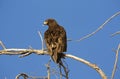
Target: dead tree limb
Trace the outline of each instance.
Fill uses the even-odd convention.
[[[120,11],[116,13],[109,18],[101,25],[94,31],[91,33],[83,37],[76,41],[80,41],[92,36],[102,29],[104,26],[114,18],[120,14]]]
[[[87,65],[95,70],[99,73],[102,78],[103,79],[107,79],[107,77],[103,71],[95,64],[90,63],[90,62],[78,57],[68,54],[66,54],[66,58],[67,57],[74,59]]]
[[[48,55],[47,51],[42,50],[30,49],[15,49],[11,48],[11,49],[0,50],[0,55],[5,55],[3,54],[8,55],[23,55],[23,56],[27,54],[25,53],[29,54],[34,53],[40,55],[44,55],[42,54]],[[65,56],[79,61],[89,66],[94,69],[99,73],[102,78],[103,79],[107,79],[107,78],[104,72],[95,64],[93,64],[81,58],[68,54],[65,55]]]
[[[5,48],[5,47],[2,42],[1,42],[0,46],[2,43],[3,50],[0,50],[0,55],[20,55],[20,57],[28,56],[29,55],[33,53],[35,54],[42,55],[49,55],[47,51],[48,50],[45,50],[41,49],[43,50],[31,49],[23,49],[11,48],[9,49]],[[69,54],[65,54],[65,57],[68,57],[79,61],[89,66],[94,69],[99,73],[102,78],[103,79],[107,79],[107,78],[104,72],[95,64],[93,64],[83,59]]]
[[[111,79],[114,79],[114,75],[117,67],[118,60],[118,56],[120,48],[120,44],[119,44],[117,49],[116,52],[116,58],[114,63],[114,67],[112,72]]]
[[[11,49],[0,50],[0,55],[19,55],[24,56],[25,55],[26,56],[31,54],[32,53],[39,54],[37,55],[42,55],[47,54],[48,56],[48,52],[46,50],[42,50],[32,49],[21,49],[13,48],[9,48]]]

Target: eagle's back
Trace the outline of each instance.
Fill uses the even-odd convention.
[[[67,50],[67,38],[65,29],[61,26],[57,26],[57,27],[50,29],[52,28],[47,28],[49,29],[45,32],[44,37],[45,41],[48,51],[48,52],[51,56],[55,56],[53,59],[57,64],[61,58],[61,56],[63,53],[64,52],[68,51]]]

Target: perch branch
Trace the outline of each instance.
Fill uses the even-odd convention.
[[[107,79],[107,77],[103,71],[95,64],[90,63],[90,62],[78,57],[68,54],[66,54],[66,58],[67,57],[74,59],[83,63],[89,66],[94,69],[99,73],[102,78],[103,79]]]
[[[0,55],[4,54],[7,55],[22,55],[28,53],[34,53],[40,55],[47,54],[48,56],[48,52],[47,51],[32,49],[11,49],[13,48],[10,49],[0,50]],[[81,58],[79,58],[75,56],[68,54],[65,55],[65,56],[79,61],[93,68],[94,69],[101,75],[102,79],[107,79],[107,78],[104,72],[95,64],[93,64]]]
[[[0,55],[4,55],[2,54],[9,55],[22,55],[23,57],[31,54],[32,53],[34,53],[40,55],[47,54],[48,55],[47,51],[43,50],[45,51],[41,50],[33,49],[22,49],[10,48],[11,49],[0,50]]]
[[[120,48],[120,44],[119,44],[117,49],[116,52],[116,58],[114,63],[114,67],[112,72],[111,79],[114,79],[114,75],[117,67],[118,59],[118,55]]]
[[[46,54],[47,56],[48,54],[47,50],[43,50],[29,49],[23,49],[9,48],[11,49],[6,49],[0,50],[0,55],[22,55],[22,57],[30,55],[32,53],[34,53],[40,55]],[[98,66],[87,61],[81,58],[79,58],[75,56],[68,54],[66,54],[65,57],[68,57],[79,61],[93,68],[94,69],[101,75],[102,79],[107,79],[106,75],[105,74]]]
[[[101,26],[98,26],[100,27],[96,29],[96,30],[89,34],[83,37],[76,41],[80,41],[92,36],[102,29],[106,24],[112,20],[112,19],[120,14],[120,11],[116,13],[105,21]]]

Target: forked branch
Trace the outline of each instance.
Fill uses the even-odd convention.
[[[48,55],[48,52],[44,50],[28,49],[18,49],[12,48],[10,49],[6,49],[0,50],[0,55],[22,55],[22,57],[32,54],[30,53],[33,53],[40,55],[44,55],[42,54],[47,55]],[[80,62],[81,62],[89,66],[94,69],[99,73],[102,78],[103,79],[107,79],[107,78],[104,72],[95,64],[93,64],[81,58],[68,54],[66,54],[65,57],[68,57],[79,61]],[[28,55],[26,55],[26,54],[27,54]]]
[[[96,30],[89,34],[83,37],[76,41],[80,41],[92,36],[102,29],[104,26],[114,18],[120,14],[120,11],[116,13],[105,21],[102,25],[99,26]]]

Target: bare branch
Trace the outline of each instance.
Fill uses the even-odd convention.
[[[40,55],[47,54],[48,56],[48,52],[47,51],[32,49],[16,49],[12,48],[10,49],[0,50],[0,54],[3,55],[1,54],[12,55],[23,55],[27,53],[28,54],[34,53]],[[65,55],[65,56],[79,61],[91,67],[97,71],[101,76],[103,79],[107,79],[106,75],[104,73],[97,65],[93,64],[92,64],[89,62],[81,58],[79,58],[75,56],[68,54]]]
[[[102,29],[106,24],[112,20],[112,19],[120,14],[120,12],[118,12],[116,13],[105,21],[101,26],[98,26],[100,27],[96,29],[96,30],[89,34],[83,37],[76,41],[80,41],[92,36]]]
[[[114,67],[112,72],[111,79],[114,79],[114,75],[117,67],[118,59],[118,55],[120,48],[120,44],[119,44],[117,49],[116,52],[116,58],[114,63]]]
[[[6,49],[0,50],[0,55],[21,55],[21,57],[27,56],[31,54],[32,53],[34,53],[40,55],[46,54],[47,56],[48,54],[47,50],[43,50],[29,49],[21,49],[13,48],[9,48],[11,49]],[[103,79],[107,79],[106,75],[104,73],[98,66],[87,61],[81,58],[79,58],[75,56],[68,54],[66,54],[65,57],[68,57],[79,61],[91,67],[97,71],[101,76]],[[61,62],[61,66],[64,68],[65,73],[67,73],[66,77],[67,76],[66,78],[68,79],[68,73],[65,69],[66,69],[62,63]],[[20,74],[20,76],[21,76],[21,75]],[[22,74],[22,76],[23,76],[23,75]],[[50,78],[49,77],[49,79],[50,79]]]
[[[21,49],[13,48],[9,48],[11,49],[0,50],[0,55],[5,55],[3,54],[8,55],[21,55],[22,57],[32,54],[30,53],[34,53],[40,55],[47,54],[48,56],[48,52],[46,50],[42,51],[44,50],[31,49]]]
[[[120,31],[118,31],[114,33],[110,36],[114,36],[120,34]]]
[[[30,49],[32,48],[28,49],[21,49],[13,48],[7,49],[3,43],[1,42],[3,41],[0,41],[0,44],[3,48],[3,50],[0,50],[0,55],[5,55],[3,54],[8,55],[20,55],[20,57],[28,56],[29,55],[33,53],[40,55],[39,54],[43,55],[41,54],[48,54],[47,51],[48,50],[42,50]]]
[[[12,55],[22,55],[27,53],[31,53],[29,54],[34,53],[40,55],[46,54],[47,56],[48,54],[48,52],[47,51],[32,49],[7,49],[3,50],[0,50],[0,54],[3,55],[1,54]],[[75,56],[68,54],[65,55],[65,56],[79,61],[91,67],[97,71],[101,76],[103,79],[107,79],[107,78],[104,72],[95,64],[93,64],[81,58],[79,58]]]
[[[68,57],[76,60],[85,64],[94,69],[99,73],[102,78],[103,79],[107,79],[107,77],[103,71],[95,64],[90,63],[90,62],[78,57],[68,54],[66,54],[66,57]]]

